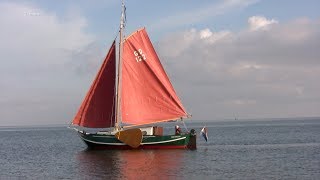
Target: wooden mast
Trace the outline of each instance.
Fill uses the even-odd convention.
[[[118,63],[117,82],[117,92],[116,99],[117,97],[116,104],[116,118],[115,129],[118,130],[121,128],[122,119],[121,114],[121,78],[122,62],[123,44],[123,33],[125,25],[125,9],[124,0],[122,0],[122,11],[120,21],[120,27],[119,36],[120,34],[119,43],[119,59]]]

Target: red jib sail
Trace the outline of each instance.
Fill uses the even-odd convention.
[[[116,56],[115,43],[114,41],[96,77],[78,111],[74,119],[73,120],[73,124],[85,127],[94,128],[98,128],[113,127],[115,123],[115,85],[116,69],[115,65],[116,61]]]
[[[121,102],[122,122],[130,124],[145,124],[176,119],[187,116],[187,114],[162,66],[144,27],[131,35],[124,41],[123,48],[123,52],[122,81],[122,91]]]

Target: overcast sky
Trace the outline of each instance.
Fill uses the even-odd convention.
[[[314,0],[305,1],[285,0],[281,1],[271,0],[166,1],[151,1],[143,0],[127,2],[127,34],[145,25],[163,64],[186,109],[193,115],[193,120],[208,120],[260,118],[303,117],[320,117],[320,1]],[[118,30],[121,9],[120,0],[64,1],[54,5],[55,1],[37,0],[25,1],[0,1],[0,126],[25,125],[68,124],[73,118]]]

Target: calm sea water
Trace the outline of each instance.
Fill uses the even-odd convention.
[[[188,123],[187,126],[199,132],[205,123],[208,128],[209,141],[205,142],[202,137],[198,136],[198,149],[194,151],[186,150],[150,150],[104,151],[86,151],[86,146],[80,139],[75,132],[64,127],[18,128],[0,128],[0,179],[132,179],[240,179],[320,179],[320,120],[282,120],[280,121],[243,121],[200,123]],[[173,131],[174,124],[165,131]]]

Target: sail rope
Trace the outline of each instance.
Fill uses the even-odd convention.
[[[184,128],[185,128],[188,133],[189,131],[183,119],[184,118],[181,118],[182,124],[183,122]]]

